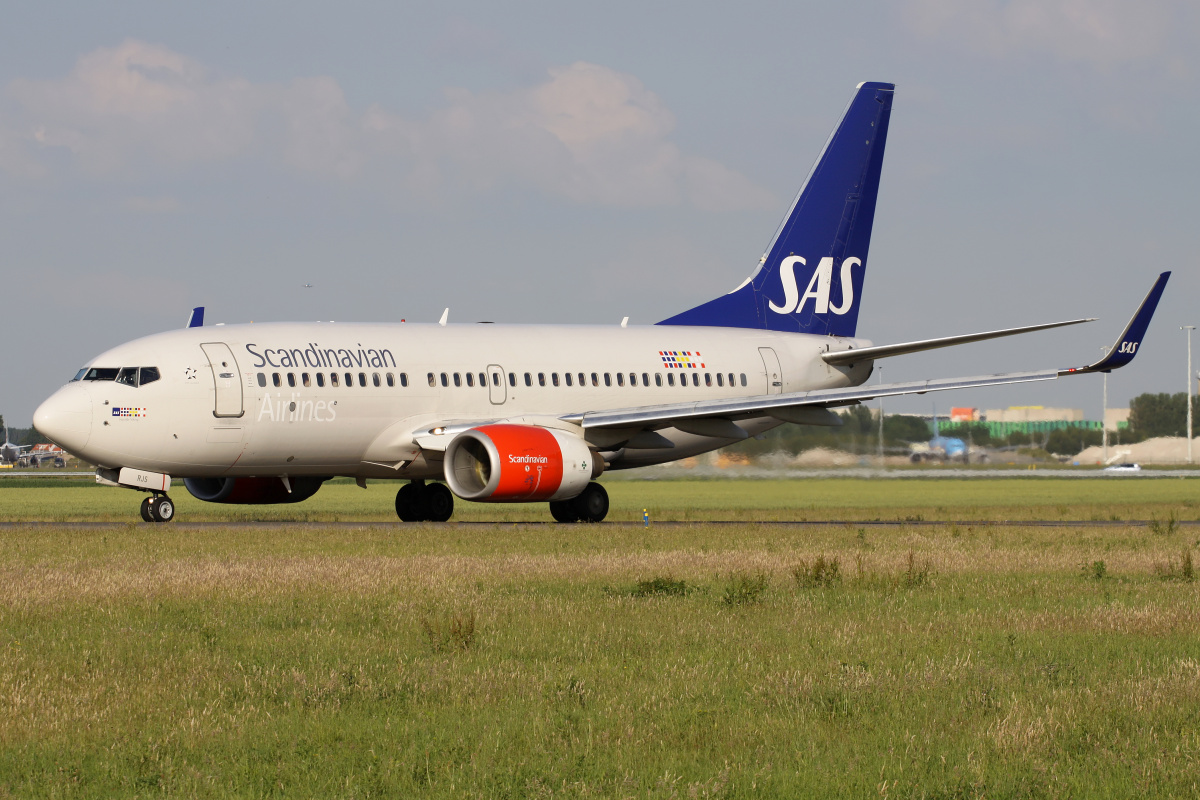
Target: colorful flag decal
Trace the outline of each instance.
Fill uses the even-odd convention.
[[[700,359],[701,354],[697,351],[659,351],[659,354],[662,359],[664,366],[670,369],[705,368],[706,365]]]
[[[112,417],[146,417],[146,408],[124,407],[112,407]]]

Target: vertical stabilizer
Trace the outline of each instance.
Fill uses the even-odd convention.
[[[755,272],[733,292],[658,323],[658,324],[738,327],[842,336],[855,335],[894,89],[894,84],[867,82],[859,85],[841,120],[827,142]]]

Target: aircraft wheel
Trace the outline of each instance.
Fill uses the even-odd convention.
[[[553,501],[548,504],[553,518],[558,522],[563,523],[572,523],[580,521],[578,512],[575,508],[575,499],[562,501]]]
[[[149,507],[154,522],[168,522],[173,519],[175,511],[172,500],[166,495],[161,495],[153,500]]]
[[[424,491],[426,510],[426,519],[435,522],[446,522],[451,518],[454,508],[454,495],[443,483],[434,483],[427,486]]]
[[[152,498],[147,496],[142,502],[140,508],[140,513],[141,517],[144,522],[153,522],[154,518],[151,514],[150,509]]]
[[[422,521],[426,519],[426,510],[427,506],[423,482],[413,481],[402,486],[397,493],[395,503],[396,512],[400,520],[408,522]]]
[[[579,520],[585,522],[601,522],[607,515],[609,508],[609,499],[606,491],[600,483],[592,482],[587,485],[582,493],[572,501],[574,508]]]

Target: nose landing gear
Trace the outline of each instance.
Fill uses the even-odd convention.
[[[420,480],[408,482],[398,490],[395,503],[396,512],[401,521],[412,522],[424,521],[445,522],[451,518],[454,508],[454,496],[444,484],[438,483],[426,484]]]
[[[175,511],[173,502],[165,493],[145,498],[141,504],[140,511],[142,519],[147,522],[168,522],[173,519]]]

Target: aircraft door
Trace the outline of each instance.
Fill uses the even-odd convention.
[[[237,363],[229,346],[224,343],[203,343],[201,347],[209,361],[215,384],[215,399],[214,416],[222,418],[234,418],[243,416],[243,390],[240,382]]]
[[[760,347],[759,352],[764,364],[767,383],[766,394],[782,394],[783,378],[779,359],[773,348],[765,347]]]
[[[504,370],[498,365],[488,365],[487,370],[490,400],[492,404],[500,405],[506,402],[506,384],[504,378]]]

